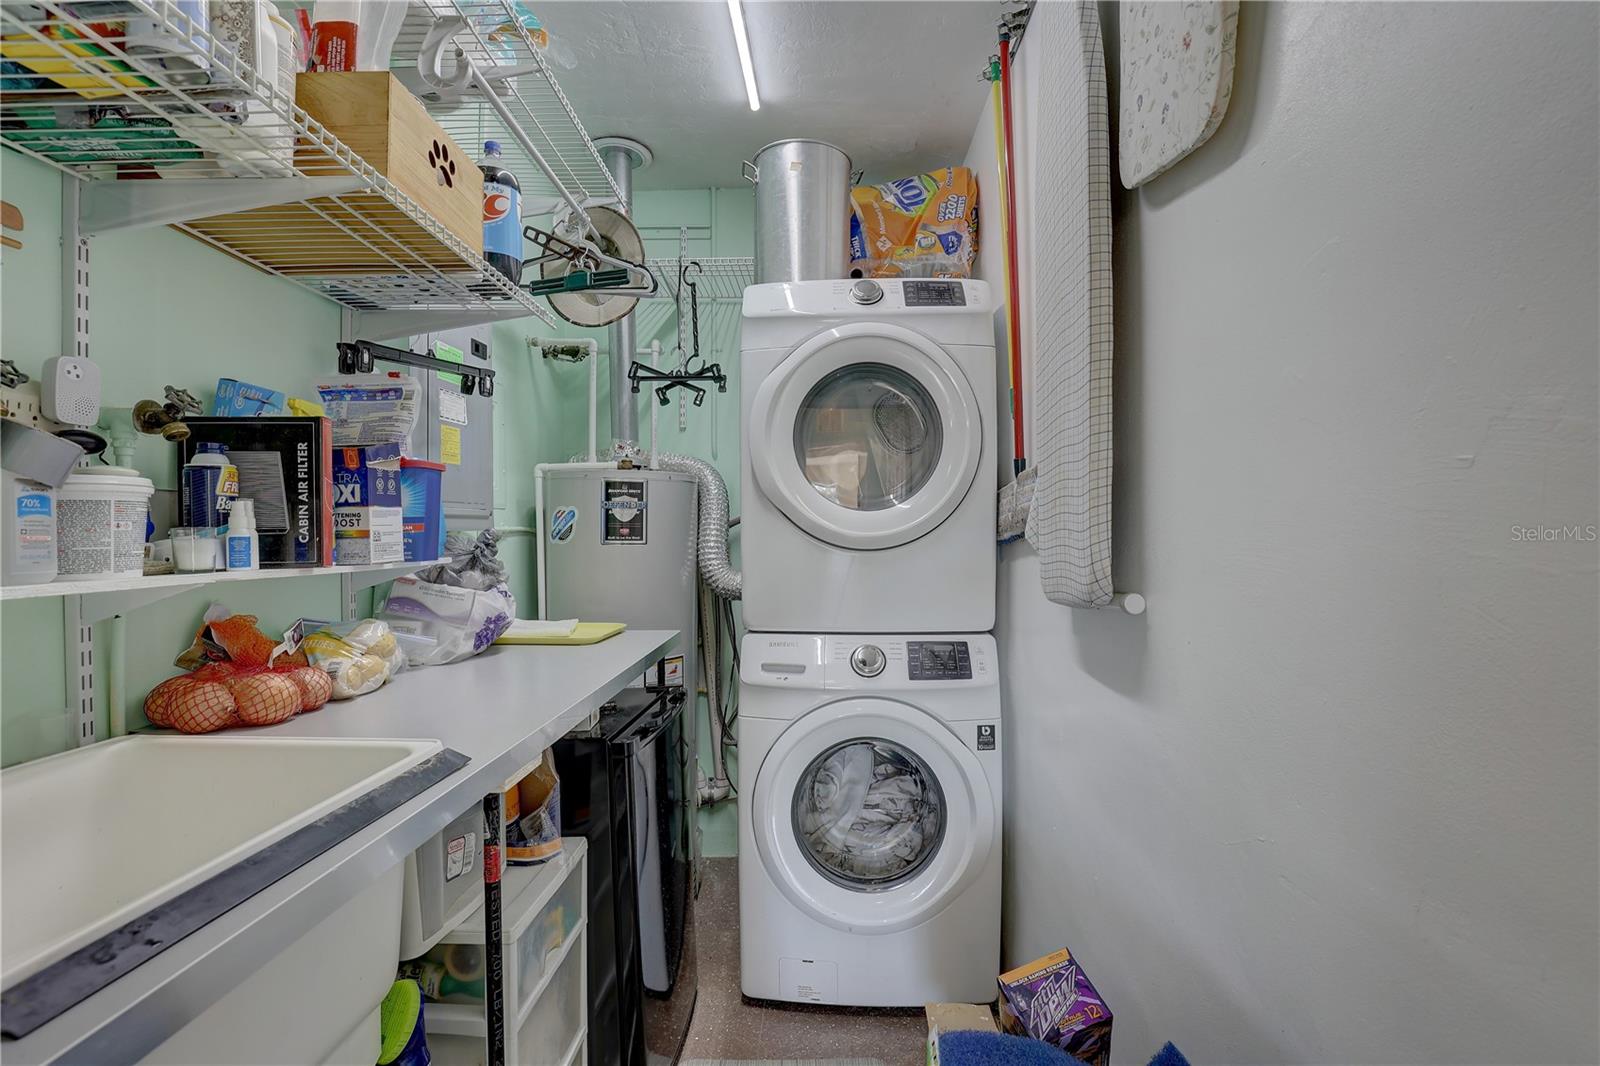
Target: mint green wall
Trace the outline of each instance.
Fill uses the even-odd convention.
[[[331,370],[340,317],[337,306],[286,281],[262,274],[168,228],[99,236],[91,246],[92,355],[103,371],[105,406],[125,408],[140,398],[159,396],[162,384],[181,384],[207,400],[219,376],[238,376],[307,396],[314,378]],[[528,350],[529,336],[584,335],[574,328],[553,331],[536,318],[495,325],[495,524],[508,528],[532,526],[534,464],[568,458],[586,449],[587,366],[549,362]],[[6,249],[0,261],[0,353],[31,374],[60,349],[60,174],[10,150],[0,150],[0,194],[23,210],[27,223],[21,250]],[[0,766],[63,750],[68,743],[60,601],[42,600],[0,605]],[[137,726],[143,692],[171,672],[172,657],[187,644],[209,602],[257,614],[269,630],[301,616],[335,617],[339,609],[338,581],[314,577],[208,589],[172,598],[137,612],[128,626],[128,718]],[[654,255],[676,255],[679,225],[689,227],[693,255],[749,255],[753,246],[753,200],[747,189],[640,193],[635,212]],[[702,345],[730,374],[730,390],[689,411],[685,430],[679,431],[675,406],[661,409],[661,447],[714,459],[738,499],[737,308],[702,308]],[[534,613],[534,546],[530,535],[511,533],[501,545],[523,613]],[[134,463],[163,490],[175,487],[170,445],[142,437]],[[642,303],[637,314],[640,344],[658,335],[669,352],[675,337],[670,303]],[[706,853],[731,854],[736,839],[732,804],[707,814]],[[608,399],[602,363],[600,440],[609,442]],[[640,392],[641,427],[648,427],[650,394]],[[106,688],[102,677],[97,691],[104,730]],[[605,349],[605,332],[589,331]]]
[[[291,283],[265,275],[168,228],[99,236],[91,245],[91,353],[103,372],[105,406],[126,408],[142,397],[158,397],[163,384],[183,385],[207,400],[220,376],[239,376],[307,396],[316,377],[331,371],[340,318],[337,306]],[[26,215],[23,250],[6,249],[0,264],[0,352],[32,375],[60,346],[60,175],[52,169],[8,150],[0,152],[0,192]],[[61,604],[47,599],[0,606],[0,766],[59,751],[67,746]],[[143,722],[138,709],[144,691],[171,672],[170,660],[189,641],[207,604],[214,601],[259,615],[269,630],[304,616],[337,617],[340,605],[336,578],[307,578],[203,589],[137,611],[128,627],[128,713],[130,725]],[[496,325],[498,399],[495,407],[497,466],[496,517],[499,524],[526,525],[532,498],[531,477],[519,477],[520,456],[553,457],[566,415],[548,368],[526,354],[524,321]],[[533,603],[533,547],[527,536],[507,538],[505,551],[519,603]],[[135,464],[163,490],[175,487],[170,446],[154,438],[141,438]],[[106,691],[103,676],[97,689],[104,729]]]

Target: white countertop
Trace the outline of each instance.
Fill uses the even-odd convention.
[[[0,1055],[7,1064],[135,1062],[462,813],[538,759],[544,748],[579,724],[667,650],[677,637],[676,631],[640,629],[588,646],[497,646],[472,660],[405,672],[379,691],[254,733],[263,736],[436,739],[471,759],[466,767],[235,908],[21,1040],[0,1043]],[[160,827],[152,827],[152,846],[159,846]]]

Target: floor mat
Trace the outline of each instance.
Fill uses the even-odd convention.
[[[697,1060],[683,1062],[680,1066],[885,1066],[879,1059],[857,1059],[809,1060],[787,1059],[781,1060]]]

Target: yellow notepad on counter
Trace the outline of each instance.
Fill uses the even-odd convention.
[[[504,634],[496,640],[496,644],[576,646],[599,643],[624,631],[627,625],[619,622],[582,622],[574,619],[553,621],[537,620],[515,620]]]

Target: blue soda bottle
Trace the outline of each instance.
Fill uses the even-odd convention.
[[[486,261],[515,284],[520,284],[522,269],[522,224],[520,218],[520,184],[515,176],[501,165],[501,147],[498,141],[489,140],[484,143],[485,158],[480,165],[484,180],[484,253]]]

